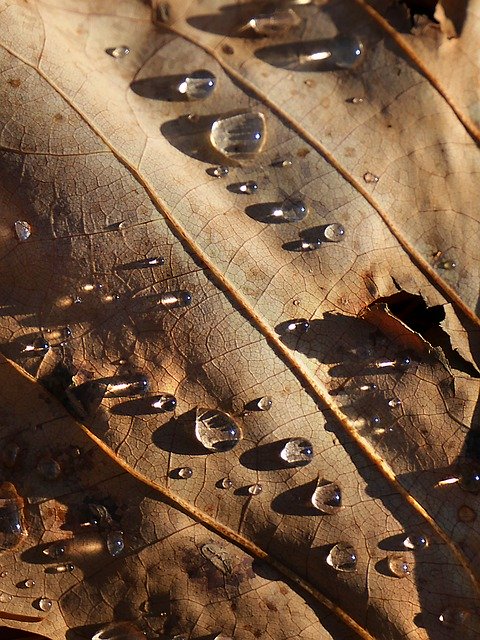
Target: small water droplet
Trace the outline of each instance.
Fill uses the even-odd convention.
[[[324,228],[323,232],[325,239],[331,242],[338,242],[344,239],[345,234],[345,230],[343,226],[339,223],[331,223]]]
[[[9,602],[12,600],[12,596],[9,594],[2,592],[0,592],[0,602],[5,603]]]
[[[145,375],[139,374],[134,374],[130,375],[120,375],[109,378],[105,395],[107,397],[129,397],[139,395],[143,395],[149,389],[149,380]]]
[[[363,393],[369,393],[377,391],[378,387],[377,384],[373,383],[367,383],[358,387],[358,391],[359,391]]]
[[[6,571],[1,571],[0,574],[0,578],[4,578],[8,576],[8,572]]]
[[[192,468],[188,467],[181,467],[178,471],[178,477],[182,479],[188,479],[192,477],[193,476],[193,472]]]
[[[370,419],[369,421],[371,426],[375,428],[379,427],[381,425],[382,421],[381,417],[377,415],[373,415]]]
[[[428,547],[428,540],[426,536],[422,534],[412,534],[407,537],[403,542],[404,547],[409,550],[419,550],[424,549]]]
[[[192,296],[190,292],[183,290],[179,290],[175,291],[162,293],[159,299],[158,304],[168,309],[178,308],[185,307],[191,304],[192,300]]]
[[[60,464],[54,459],[50,457],[45,457],[38,462],[37,466],[37,470],[44,479],[52,481],[58,479],[62,472]]]
[[[254,194],[258,189],[258,185],[256,181],[251,180],[244,182],[238,183],[234,183],[228,186],[229,190],[235,193],[250,195]]]
[[[57,574],[66,573],[70,573],[74,571],[75,569],[75,565],[71,563],[64,563],[66,564],[61,564],[50,567],[44,570],[48,573]]]
[[[115,292],[113,293],[105,293],[101,298],[104,303],[108,304],[120,301],[121,295]]]
[[[243,112],[232,115],[225,115],[217,118],[212,125],[210,135],[210,141],[213,147],[219,152],[226,157],[238,158],[253,156],[259,153],[262,149],[265,141],[266,127],[265,118],[263,113],[254,111],[252,112]]]
[[[104,505],[95,503],[88,503],[88,511],[91,513],[88,523],[84,523],[84,525],[91,526],[95,526],[106,529],[112,527],[113,520],[108,510]]]
[[[349,543],[339,542],[331,548],[326,558],[326,563],[337,571],[352,572],[356,570],[357,558],[355,550]]]
[[[270,207],[266,207],[259,220],[266,223],[289,223],[301,221],[308,215],[308,207],[302,200],[298,200],[287,198],[281,203],[273,203]]]
[[[461,488],[465,491],[476,494],[480,493],[480,469],[477,465],[465,464],[460,467],[460,471],[458,477],[458,483]]]
[[[211,451],[228,451],[237,445],[243,437],[242,431],[239,425],[237,425],[229,415],[221,411],[199,408],[197,411],[195,425],[195,434],[198,441],[207,449]]]
[[[208,174],[214,177],[218,178],[227,176],[229,172],[229,168],[227,166],[223,165],[218,165],[220,166],[208,168],[206,171]]]
[[[12,483],[4,482],[0,486],[0,551],[3,551],[15,548],[20,542],[22,538],[27,536],[27,532],[24,515],[24,501],[17,492],[15,487]]]
[[[226,477],[221,480],[221,485],[223,489],[228,489],[232,488],[233,484],[232,480],[230,478]]]
[[[88,293],[93,291],[97,288],[95,284],[90,283],[86,283],[88,284],[83,285],[82,290]]]
[[[7,442],[3,447],[0,453],[0,458],[3,465],[8,468],[13,468],[18,460],[18,455],[20,451],[19,445],[15,442]]]
[[[403,371],[407,369],[412,365],[413,359],[411,355],[407,353],[403,353],[393,360],[388,358],[381,358],[376,360],[374,364],[376,368],[394,368]]]
[[[31,225],[28,222],[24,221],[17,220],[14,224],[15,233],[20,241],[25,241],[29,239],[31,235],[32,231]]]
[[[471,616],[472,612],[467,609],[463,608],[451,607],[449,606],[444,609],[438,618],[441,624],[446,627],[454,629],[461,627],[466,624]]]
[[[202,69],[193,72],[185,76],[183,80],[178,85],[177,91],[189,100],[202,100],[211,95],[215,88],[216,84],[216,78],[214,74],[207,70]]]
[[[356,38],[351,36],[339,36],[332,38],[297,42],[267,47],[257,50],[257,55],[262,59],[275,66],[298,71],[328,71],[336,69],[353,69],[360,64],[364,56],[364,44]]]
[[[364,98],[362,97],[354,97],[350,98],[346,101],[352,104],[360,104],[364,102]]]
[[[453,270],[457,267],[457,263],[453,260],[446,260],[442,262],[439,265],[440,268],[446,270]]]
[[[50,350],[50,345],[48,341],[44,338],[40,336],[35,339],[30,343],[25,346],[22,350],[22,354],[35,356],[40,355],[44,355]]]
[[[33,588],[35,585],[35,581],[32,579],[27,579],[23,581],[22,586],[24,588],[28,588],[26,589]]]
[[[312,240],[307,240],[303,239],[298,242],[300,243],[299,244],[297,250],[306,252],[318,250],[322,245],[322,241],[320,239]]]
[[[45,597],[43,597],[38,600],[37,604],[39,609],[44,612],[49,612],[52,608],[53,604],[51,600]]]
[[[248,493],[252,496],[256,496],[260,494],[263,490],[262,484],[256,483],[251,485],[248,488]]]
[[[376,183],[379,181],[379,177],[376,175],[370,172],[366,172],[365,174],[364,172],[363,178],[365,182],[370,184],[372,183]]]
[[[293,9],[279,9],[266,13],[259,14],[251,18],[241,30],[242,31],[249,29],[259,36],[271,37],[281,35],[289,31],[300,24],[300,19]]]
[[[310,326],[309,321],[303,318],[299,318],[301,319],[296,319],[291,321],[286,324],[285,330],[286,334],[291,335],[299,335],[305,333],[309,330]]]
[[[292,165],[292,161],[287,159],[281,159],[279,160],[273,161],[271,164],[271,166],[281,168],[287,167]]]
[[[388,568],[392,575],[399,578],[402,578],[410,574],[410,570],[409,565],[406,559],[400,556],[390,556],[387,561]]]
[[[106,539],[106,546],[108,551],[111,556],[116,557],[124,550],[125,544],[123,536],[123,532],[119,531],[114,531],[107,534]]]
[[[318,483],[311,497],[311,503],[313,507],[325,514],[332,515],[338,512],[341,508],[342,499],[340,487],[335,483],[325,480]]]
[[[310,463],[314,456],[312,443],[304,438],[294,438],[288,441],[287,441],[280,453],[280,457],[289,465],[304,465]]]
[[[165,393],[150,398],[152,408],[162,412],[174,411],[176,407],[177,403],[175,396],[171,394]]]
[[[125,45],[120,45],[120,46],[109,48],[106,49],[105,52],[112,57],[116,59],[118,59],[122,58],[126,56],[130,53],[130,48]]]
[[[401,406],[402,405],[402,401],[400,399],[396,398],[392,398],[388,400],[388,406],[392,408],[396,408]]]
[[[113,622],[103,626],[92,636],[91,640],[145,640],[145,636],[132,622],[124,621],[119,622]]]
[[[67,548],[67,541],[62,541],[60,542],[56,542],[47,546],[47,547],[43,549],[43,554],[53,559],[57,559],[62,558],[65,556]]]
[[[273,401],[271,397],[267,395],[262,397],[257,400],[257,406],[258,410],[263,411],[268,411],[272,408]]]

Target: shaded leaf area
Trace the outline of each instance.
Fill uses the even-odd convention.
[[[243,638],[356,638],[333,615],[311,600],[304,601],[269,565],[252,557],[162,500],[160,496],[124,472],[80,430],[78,425],[32,381],[26,379],[4,362],[0,368],[2,383],[2,452],[15,441],[22,450],[13,466],[2,465],[2,479],[15,480],[18,492],[24,497],[28,535],[14,552],[4,552],[0,559],[2,573],[0,618],[7,618],[3,623],[43,634],[48,638],[66,637],[70,640],[88,638],[113,621],[129,621],[149,637],[168,638],[178,634],[207,640],[221,633]],[[59,478],[47,480],[38,470],[38,461],[51,455],[62,461],[62,472]],[[106,539],[110,531],[122,531],[125,547],[119,555],[112,557],[106,549]],[[107,510],[112,519],[105,528],[92,524],[92,504]],[[56,544],[65,546],[65,552],[56,557],[44,554]],[[37,606],[42,597],[52,601],[52,609],[45,614]],[[41,622],[24,624],[20,616],[40,617]],[[74,565],[73,570],[57,572],[65,563]],[[24,634],[17,632],[2,637],[21,638]],[[9,613],[18,617],[18,622],[8,620]]]
[[[61,396],[68,385],[141,374],[150,380],[146,397],[95,397],[98,408],[86,421],[93,442],[98,437],[118,465],[116,480],[105,479],[111,494],[133,504],[132,520],[143,532],[145,520],[181,522],[184,529],[205,530],[171,507],[154,507],[154,489],[251,554],[281,561],[306,589],[317,589],[339,620],[351,617],[375,638],[451,638],[453,632],[437,619],[446,606],[473,609],[477,590],[478,531],[476,497],[454,484],[437,484],[459,474],[459,464],[473,456],[465,441],[475,415],[479,383],[436,349],[413,354],[407,371],[377,364],[397,361],[406,347],[400,335],[387,335],[355,316],[370,304],[403,291],[444,312],[442,323],[453,347],[472,368],[479,348],[474,329],[447,303],[450,286],[474,304],[475,266],[452,268],[442,281],[429,271],[424,249],[441,242],[471,242],[476,228],[444,224],[426,215],[406,217],[399,205],[408,201],[406,179],[419,177],[410,164],[422,136],[421,170],[436,160],[436,137],[446,130],[465,155],[475,151],[446,104],[364,15],[355,24],[376,55],[365,60],[363,71],[291,74],[260,62],[252,50],[266,43],[209,32],[196,19],[209,5],[188,4],[190,15],[171,24],[212,52],[152,25],[148,7],[137,2],[61,4],[37,2],[33,7],[11,4],[1,16],[6,25],[2,88],[1,271],[3,313],[0,328],[3,352]],[[223,160],[208,142],[208,128],[219,114],[241,109],[259,109],[265,114],[268,134],[263,153],[251,163],[231,162],[227,179],[218,179],[205,171]],[[96,580],[81,579],[64,597],[74,612],[50,637],[90,624],[89,607],[100,598],[112,618],[120,619],[124,606],[111,598],[124,592],[117,581],[150,565],[134,545],[127,561]],[[243,431],[243,441],[232,451],[208,454],[194,437],[195,409],[200,406],[230,412]],[[217,90],[208,100],[192,103],[165,100],[158,79],[191,72],[192,63],[217,75]],[[302,197],[311,212],[296,224],[266,224],[245,212],[246,207]],[[385,104],[395,105],[407,92],[418,107],[429,103],[444,116],[443,126],[419,128],[400,104],[395,127],[384,124]],[[287,250],[304,233],[333,221],[345,225],[345,239],[308,253]],[[321,515],[308,501],[318,478],[339,483],[344,507],[333,515]],[[316,456],[308,466],[283,465],[279,450],[292,437],[309,438]],[[357,556],[357,572],[336,572],[325,560],[337,542],[352,544]],[[331,20],[323,38],[334,38],[335,4],[316,11],[298,27],[297,37],[308,39],[323,19]],[[373,98],[357,105],[347,101],[381,73],[382,103]],[[184,565],[166,552],[166,567],[179,564],[171,583],[183,599],[190,601]],[[152,412],[148,399],[164,392],[177,397],[176,413]],[[319,632],[311,615],[298,606],[306,627],[290,628],[279,622],[288,638]],[[192,304],[170,310],[161,304],[163,293],[190,291]],[[388,568],[388,560],[406,555],[412,574],[398,580]],[[429,546],[415,553],[404,550],[403,539],[414,534],[426,535]],[[108,465],[94,461],[88,471],[92,488],[100,486]],[[284,325],[305,317],[311,325],[306,334],[285,335]],[[327,615],[323,633],[336,639],[351,636]],[[14,234],[15,220],[29,221],[33,235],[21,243]],[[243,410],[266,393],[274,399],[269,412]],[[256,179],[259,191],[250,197],[227,186]],[[198,628],[188,623],[187,636],[200,638],[219,631],[203,622]],[[418,198],[436,199],[437,183],[419,181]],[[385,178],[382,162],[396,157],[403,173]],[[382,179],[360,190],[359,181],[365,170],[378,172]],[[184,557],[192,554],[191,532],[175,540]],[[132,51],[117,60],[104,51],[125,42]],[[14,424],[15,399],[6,397],[6,424]],[[379,208],[365,189],[391,193]],[[33,473],[20,489],[26,496],[35,489]],[[354,109],[368,107],[363,131]],[[236,640],[256,634],[246,627],[234,631]],[[63,440],[79,437],[73,422],[71,431],[61,430]],[[195,598],[197,618],[210,605]],[[61,482],[61,497],[80,491]],[[419,234],[403,242],[414,220]],[[125,469],[144,481],[143,489],[124,473]],[[258,482],[264,490],[254,496],[247,490]],[[145,501],[144,520],[137,520],[140,501]],[[353,154],[341,146],[350,134]],[[318,150],[331,152],[335,169]],[[228,476],[233,486],[226,491],[220,481]],[[203,22],[230,28],[228,20]],[[250,88],[262,76],[261,93]],[[49,341],[51,349],[40,348],[37,339]],[[191,477],[182,479],[181,469],[192,469]],[[160,596],[170,591],[167,583],[161,583]],[[225,15],[238,19],[235,5]]]

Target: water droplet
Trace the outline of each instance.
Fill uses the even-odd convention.
[[[248,493],[252,496],[256,496],[260,494],[263,490],[262,484],[256,483],[251,485],[248,488]]]
[[[372,183],[376,183],[379,181],[379,177],[376,175],[370,172],[366,172],[363,176],[363,178],[365,182],[370,184]]]
[[[273,401],[271,397],[267,395],[262,397],[258,399],[257,404],[257,406],[258,410],[263,411],[268,411],[272,408]]]
[[[234,183],[228,186],[230,191],[241,194],[252,195],[258,190],[258,186],[257,182],[251,180],[246,182],[238,183]]]
[[[53,604],[51,600],[45,597],[43,597],[38,600],[37,604],[39,609],[44,612],[49,612],[52,608]]]
[[[402,557],[398,556],[389,556],[387,562],[388,568],[392,575],[399,578],[402,578],[410,574],[410,570],[409,565],[406,559]]]
[[[179,291],[166,292],[161,295],[158,302],[163,307],[168,309],[185,307],[191,304],[192,300],[192,296],[190,292],[183,290],[177,290]]]
[[[62,471],[60,464],[54,459],[50,457],[47,457],[40,460],[37,465],[37,470],[44,479],[52,481],[55,480],[61,475]]]
[[[288,322],[285,328],[285,332],[290,335],[299,335],[304,333],[308,331],[310,327],[309,321],[303,318],[297,319]]]
[[[52,342],[57,341],[64,342],[72,337],[72,331],[70,327],[66,326],[65,327],[53,329],[48,329],[44,331],[48,334],[49,341]]]
[[[224,177],[229,174],[229,169],[228,167],[224,165],[220,165],[220,166],[210,168],[206,170],[207,173],[212,176],[217,178]]]
[[[20,241],[24,241],[28,240],[31,235],[32,231],[31,225],[28,222],[24,221],[17,220],[14,224],[15,233]]]
[[[124,549],[125,545],[123,536],[123,532],[119,531],[114,531],[107,534],[106,539],[106,543],[107,549],[110,555],[114,557],[118,556]]]
[[[34,356],[41,355],[45,355],[49,351],[50,347],[49,342],[44,338],[40,336],[34,339],[32,343],[28,344],[22,349],[22,353],[26,355],[30,355]]]
[[[64,563],[66,564],[62,564],[56,565],[52,567],[48,567],[48,568],[44,570],[48,573],[56,574],[65,573],[70,573],[74,571],[75,569],[75,565],[71,563]]]
[[[119,266],[118,269],[124,270],[127,269],[138,269],[155,267],[159,266],[163,266],[165,263],[165,258],[160,256],[156,256],[158,257],[153,257],[147,258]]]
[[[300,243],[299,244],[297,250],[308,252],[309,251],[313,251],[317,250],[322,246],[322,242],[320,239],[312,240],[307,240],[303,239],[298,242]]]
[[[392,399],[388,400],[388,406],[392,408],[394,408],[398,407],[402,405],[402,401],[400,399],[396,398],[390,398]]]
[[[15,548],[19,544],[23,537],[27,537],[27,531],[24,516],[24,502],[17,492],[15,486],[9,482],[5,482],[0,485],[0,551],[3,551]]]
[[[232,636],[228,636],[223,634],[219,634],[215,636],[214,640],[233,640],[233,638]]]
[[[116,59],[118,59],[122,58],[126,56],[130,53],[130,48],[125,45],[121,45],[116,47],[110,48],[108,48],[105,50],[107,54]]]
[[[364,102],[364,98],[362,97],[353,97],[346,100],[352,104],[360,104]]]
[[[472,612],[467,609],[454,607],[449,606],[444,609],[438,618],[441,624],[446,627],[452,629],[461,627],[466,624],[471,616]]]
[[[304,438],[293,438],[286,443],[280,453],[280,457],[287,463],[290,465],[304,465],[310,463],[314,456],[312,443]]]
[[[83,285],[82,289],[86,292],[91,292],[95,290],[97,288],[95,284],[90,283],[86,283],[88,284]]]
[[[207,449],[211,451],[228,451],[237,445],[243,437],[242,431],[239,425],[237,425],[229,415],[224,412],[201,408],[197,410],[195,425],[195,434],[198,441]]]
[[[35,585],[35,581],[32,579],[25,579],[22,584],[23,588],[33,588]]]
[[[178,92],[183,95],[189,100],[202,100],[211,95],[215,88],[216,84],[216,78],[214,74],[207,70],[197,70],[186,76],[178,85]]]
[[[102,297],[103,302],[108,304],[112,303],[117,302],[120,300],[120,294],[116,293],[105,293]]]
[[[287,198],[281,203],[274,203],[269,207],[265,207],[265,210],[260,217],[260,221],[267,223],[289,223],[301,221],[308,215],[308,208],[302,200],[298,200]]]
[[[344,239],[345,234],[345,230],[343,226],[339,223],[331,223],[325,227],[323,232],[326,240],[333,242],[338,242]]]
[[[4,571],[0,572],[0,577],[3,578],[4,578],[8,576],[8,572],[7,571]]]
[[[88,523],[84,523],[84,526],[96,526],[100,528],[108,528],[112,526],[113,520],[108,510],[104,505],[93,503],[88,503],[88,509],[91,515],[89,519]]]
[[[5,603],[9,602],[12,600],[12,596],[9,594],[2,592],[0,592],[0,602]]]
[[[218,118],[212,124],[210,135],[210,141],[213,147],[219,152],[225,156],[235,158],[249,157],[258,154],[262,149],[265,141],[266,127],[265,118],[262,112],[244,112],[232,115],[225,115]]]
[[[7,442],[3,447],[0,453],[0,458],[3,465],[8,468],[13,468],[18,460],[18,455],[20,451],[20,448],[18,444],[14,442]]]
[[[281,168],[287,167],[292,165],[292,161],[287,159],[279,159],[281,160],[277,160],[271,163],[271,166]]]
[[[339,542],[331,548],[326,558],[326,563],[337,571],[352,572],[356,570],[357,558],[355,550],[349,543]]]
[[[394,368],[402,371],[407,369],[412,365],[413,359],[411,355],[407,353],[403,353],[393,360],[386,358],[381,358],[376,360],[374,364],[378,368]]]
[[[167,393],[152,397],[150,400],[152,408],[162,412],[173,411],[175,410],[177,403],[175,396]]]
[[[445,270],[453,270],[457,267],[457,263],[455,261],[451,260],[445,260],[439,264],[439,267]]]
[[[231,479],[227,477],[226,477],[222,479],[220,484],[223,489],[230,489],[233,485],[233,483]]]
[[[340,487],[335,483],[324,480],[318,483],[311,497],[311,503],[315,508],[323,513],[330,515],[337,513],[341,508],[341,504],[342,500]]]
[[[382,421],[382,419],[377,415],[373,415],[370,419],[370,425],[375,428],[379,427],[381,425]]]
[[[404,548],[411,550],[419,550],[424,549],[428,547],[428,540],[426,536],[422,534],[412,534],[407,537],[403,542]]]
[[[149,386],[149,381],[147,377],[141,374],[124,375],[115,376],[108,379],[107,389],[105,395],[107,397],[128,397],[145,394]]]
[[[62,541],[60,542],[56,542],[47,546],[47,547],[43,549],[43,554],[53,559],[58,559],[64,557],[66,553],[68,541]]]
[[[360,385],[357,390],[363,393],[369,393],[377,391],[378,387],[377,384],[373,383],[366,383],[368,384]]]
[[[480,493],[480,468],[474,465],[466,464],[461,467],[458,479],[459,486],[465,491],[476,494]]]
[[[281,35],[287,32],[300,24],[300,19],[293,9],[278,9],[268,13],[259,14],[251,18],[244,27],[242,27],[241,31],[248,29],[252,30],[256,35],[265,37]]]
[[[188,467],[181,467],[178,471],[178,477],[182,479],[188,479],[192,477],[193,476],[193,472],[192,468]]]
[[[126,621],[121,622],[113,622],[100,628],[93,636],[91,640],[145,640],[145,636],[133,623]]]
[[[336,69],[351,69],[357,67],[364,58],[364,44],[356,38],[351,36],[338,36],[334,38],[299,42],[266,47],[257,50],[257,55],[262,59],[275,66],[298,71],[328,71]]]

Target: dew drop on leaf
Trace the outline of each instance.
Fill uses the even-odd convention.
[[[324,480],[325,481],[319,481],[310,499],[314,508],[323,513],[331,515],[337,513],[341,508],[342,499],[340,487],[336,483]]]
[[[425,535],[421,534],[413,534],[405,538],[403,542],[404,547],[409,550],[419,550],[424,549],[428,547],[428,539]]]
[[[294,438],[286,442],[280,453],[280,457],[289,465],[304,465],[310,463],[314,456],[312,443],[304,438]]]
[[[348,572],[352,572],[356,570],[357,559],[355,550],[349,543],[339,542],[331,548],[326,558],[327,564],[337,571]]]
[[[242,194],[251,195],[257,192],[258,188],[257,182],[251,180],[244,182],[240,183],[236,183],[229,185],[229,190],[236,193]]]
[[[451,629],[460,628],[467,623],[470,617],[472,612],[468,609],[457,607],[451,607],[449,606],[444,609],[438,618],[441,624],[445,627]]]
[[[300,19],[293,9],[279,9],[266,13],[259,14],[251,18],[241,30],[242,31],[249,29],[259,36],[275,36],[283,34],[300,24]]]
[[[388,568],[392,575],[399,578],[402,578],[410,574],[410,570],[408,561],[404,558],[400,556],[395,556],[393,555],[388,557],[387,562]]]
[[[185,307],[191,304],[192,300],[192,296],[190,292],[183,290],[178,290],[176,291],[166,292],[160,295],[159,302],[158,300],[159,305],[167,309],[180,308]]]
[[[126,621],[121,622],[113,622],[100,628],[92,637],[91,640],[145,640],[145,636],[133,623]]]
[[[12,596],[11,595],[4,592],[0,592],[0,602],[5,603],[9,602],[12,600]]]
[[[49,598],[43,597],[37,601],[37,605],[40,610],[44,612],[49,612],[52,608],[53,603],[52,602]]]
[[[305,333],[309,330],[310,326],[309,321],[304,318],[292,320],[285,325],[285,331],[287,335],[297,335]]]
[[[271,409],[273,402],[272,398],[269,396],[263,396],[257,400],[257,406],[258,410],[263,411],[268,411]]]
[[[67,542],[57,542],[47,546],[47,547],[43,549],[43,554],[53,559],[58,559],[64,557],[66,553],[67,549]]]
[[[458,483],[461,489],[470,493],[476,494],[480,492],[480,468],[468,464],[461,467],[458,479]]]
[[[445,270],[454,270],[457,266],[456,262],[453,260],[445,260],[439,264],[439,267]]]
[[[238,114],[220,116],[212,124],[210,135],[210,141],[213,147],[224,156],[234,158],[238,158],[254,156],[262,150],[265,141],[266,133],[266,125],[263,113],[255,111],[247,111]]]
[[[221,411],[199,408],[197,410],[195,424],[195,435],[198,441],[207,449],[211,451],[228,451],[237,445],[243,437],[242,430],[229,415]]]
[[[118,59],[122,58],[126,56],[130,53],[130,48],[125,45],[115,46],[117,47],[108,48],[104,51],[112,57],[116,59]]]
[[[114,531],[107,534],[106,543],[107,549],[110,555],[114,557],[118,556],[124,549],[125,545],[122,531]]]
[[[151,407],[161,412],[165,412],[174,411],[176,407],[177,403],[175,396],[171,394],[166,393],[148,398],[151,403]]]
[[[376,183],[379,181],[379,177],[376,175],[370,172],[366,172],[363,176],[364,181],[369,184]]]
[[[209,168],[205,171],[210,175],[217,178],[224,177],[229,174],[229,169],[227,166],[223,165],[218,165],[220,166],[214,167]]]
[[[214,74],[207,70],[201,69],[203,70],[197,70],[185,76],[183,80],[178,85],[177,89],[180,94],[185,96],[189,101],[202,100],[210,96],[214,90],[216,85],[216,78]]]
[[[47,567],[46,572],[55,574],[70,573],[74,571],[75,569],[75,565],[71,563],[64,563],[66,564],[62,564],[56,565],[52,567]]]
[[[18,239],[23,242],[29,239],[31,235],[32,231],[31,225],[27,222],[18,220],[14,224],[14,228]]]
[[[193,476],[193,472],[192,468],[188,467],[182,467],[178,469],[178,477],[182,479],[188,479],[192,477]]]
[[[33,588],[35,585],[35,581],[32,579],[25,579],[22,584],[23,588],[28,588],[26,589]]]
[[[331,242],[338,242],[344,239],[345,234],[345,230],[343,226],[339,223],[331,223],[325,227],[323,232],[325,239]]]
[[[21,352],[25,355],[31,355],[33,356],[46,354],[50,349],[50,345],[48,341],[44,338],[40,336],[35,339],[30,343],[25,346]]]
[[[231,479],[227,477],[226,477],[222,479],[220,483],[222,488],[225,489],[230,489],[233,485],[233,483]]]
[[[307,216],[308,208],[302,200],[296,200],[288,198],[283,201],[284,202],[271,204],[271,207],[265,210],[260,217],[261,221],[267,223],[280,223],[278,222],[288,223],[297,222],[302,220]]]
[[[299,241],[299,245],[297,250],[303,251],[305,252],[314,251],[318,249],[322,246],[322,243],[320,239],[312,240],[308,241],[310,240],[301,239],[303,240]]]
[[[27,537],[27,530],[24,515],[24,502],[17,492],[15,486],[8,482],[3,482],[0,486],[0,551],[4,551],[15,548],[19,544],[23,537]]]
[[[395,397],[388,400],[388,406],[392,408],[396,408],[401,406],[402,404],[401,400]]]
[[[254,483],[248,487],[248,493],[252,496],[256,496],[260,494],[263,490],[263,489],[262,485],[258,483]]]
[[[149,386],[148,378],[141,374],[133,374],[131,375],[120,375],[112,377],[108,381],[105,397],[128,397],[145,394]]]

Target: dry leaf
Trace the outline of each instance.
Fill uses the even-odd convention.
[[[476,638],[479,630],[477,489],[478,439],[478,256],[476,87],[472,67],[451,75],[457,48],[466,57],[475,44],[474,2],[470,4],[460,38],[448,41],[444,34],[408,36],[388,3],[285,3],[276,35],[264,3],[172,2],[57,0],[26,2],[11,0],[2,5],[0,184],[2,281],[2,480],[16,486],[17,499],[0,487],[23,535],[10,532],[1,555],[0,616],[8,627],[56,638],[91,638],[107,624],[124,623],[109,630],[112,640],[127,632],[133,637],[324,639]],[[247,112],[257,115],[242,123],[239,137],[223,136],[225,119]],[[228,165],[228,175],[215,176],[217,165]],[[265,122],[266,136],[253,135]]]

